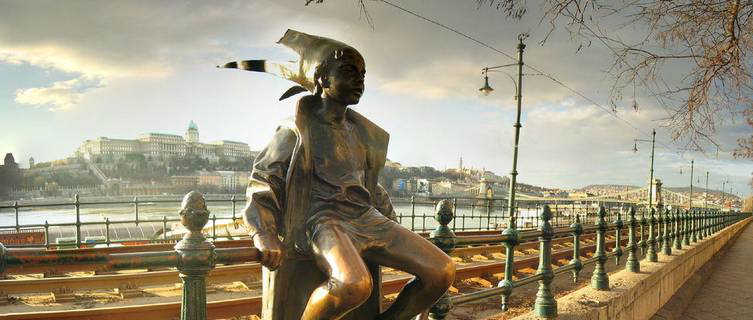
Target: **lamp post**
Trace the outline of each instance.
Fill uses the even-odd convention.
[[[514,228],[515,222],[515,201],[516,179],[518,174],[517,169],[517,164],[519,144],[519,137],[521,125],[520,120],[521,116],[522,96],[523,57],[523,53],[526,46],[523,42],[528,34],[520,34],[518,37],[519,42],[517,46],[518,52],[518,59],[517,63],[483,68],[482,71],[484,75],[484,86],[478,90],[486,95],[490,94],[494,89],[489,86],[488,72],[496,69],[513,66],[518,66],[518,78],[517,83],[508,73],[503,73],[511,79],[515,87],[516,92],[515,99],[517,100],[516,121],[514,125],[515,131],[514,140],[512,168],[509,189],[508,206],[509,226]]]
[[[654,183],[653,179],[654,167],[653,169],[654,161],[655,140],[656,132],[654,128],[652,131],[652,138],[651,140],[652,146],[650,168],[650,175],[648,193],[648,208],[650,215],[649,222],[648,249],[646,253],[646,259],[651,262],[658,262],[658,257],[656,251],[656,236],[654,232],[654,227],[656,220],[654,216],[655,212],[653,208],[653,189]],[[634,139],[634,152],[638,152],[637,146],[637,142],[648,142],[648,140]]]
[[[522,82],[523,52],[526,46],[523,42],[527,35],[521,33],[518,37],[519,42],[517,46],[518,52],[518,61],[513,64],[482,68],[484,76],[485,82],[483,87],[478,90],[484,94],[487,95],[493,91],[488,82],[488,72],[492,70],[510,66],[518,65],[518,79],[517,84],[511,76],[505,73],[512,81],[515,87],[517,104],[514,142],[513,159],[509,189],[508,208],[509,221],[506,229],[502,231],[502,234],[508,238],[505,242],[506,250],[506,258],[504,278],[497,286],[504,290],[501,292],[502,300],[501,306],[503,310],[507,310],[509,306],[509,300],[514,286],[512,277],[514,268],[514,246],[518,244],[519,234],[516,229],[515,204],[515,194],[517,171],[517,163],[520,127],[521,127],[520,120],[522,97]],[[547,307],[541,307],[542,309],[551,310],[551,304]],[[556,313],[556,305],[554,311]]]
[[[638,151],[637,146],[637,142],[651,142],[652,146],[651,152],[650,171],[650,175],[648,193],[648,209],[650,210],[653,204],[652,199],[653,201],[653,194],[652,190],[653,186],[654,161],[655,139],[656,133],[655,128],[652,132],[652,139],[650,140],[638,139],[634,139],[634,146],[633,151],[636,152]]]
[[[706,171],[706,181],[704,195],[704,208],[707,209],[708,209],[707,199],[708,197],[708,183],[709,173],[710,172]]]
[[[689,209],[692,213],[692,204],[693,188],[693,184],[694,166],[694,160],[691,160],[691,169],[690,180],[689,199]]]
[[[727,182],[726,178],[725,181],[722,182],[722,186],[721,203],[721,208],[722,212],[724,210],[725,190],[725,185]]]

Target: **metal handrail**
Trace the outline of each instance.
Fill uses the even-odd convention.
[[[181,307],[181,320],[195,320],[206,319],[206,287],[205,282],[208,272],[215,267],[216,263],[226,264],[244,262],[258,261],[261,255],[256,248],[250,246],[216,249],[214,245],[208,241],[201,232],[202,227],[208,222],[209,216],[205,200],[200,193],[192,192],[184,197],[180,213],[183,225],[189,232],[175,245],[174,250],[165,251],[112,253],[98,252],[94,250],[88,254],[66,254],[64,249],[53,254],[41,255],[24,255],[22,251],[8,250],[0,243],[0,275],[8,268],[14,268],[32,265],[36,267],[51,266],[63,264],[87,265],[112,270],[164,267],[176,267],[180,273],[180,278],[183,283],[183,297]]]

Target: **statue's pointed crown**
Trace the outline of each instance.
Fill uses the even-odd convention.
[[[295,82],[301,87],[305,89],[296,90],[295,87],[290,89],[282,96],[281,100],[291,95],[307,90],[313,93],[316,89],[315,76],[316,69],[320,65],[336,50],[348,49],[359,52],[347,44],[329,38],[308,34],[294,30],[288,29],[283,36],[277,43],[281,44],[295,51],[299,56],[299,60],[286,63],[275,62],[267,60],[251,60],[235,61],[227,63],[221,67],[228,68],[236,68],[245,70],[270,73]]]

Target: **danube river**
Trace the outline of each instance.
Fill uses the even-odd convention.
[[[162,234],[163,224],[169,231],[179,227],[179,223],[171,220],[177,220],[180,205],[178,201],[165,202],[161,199],[150,202],[148,199],[140,200],[138,206],[138,225],[134,222],[136,218],[136,209],[134,203],[106,204],[90,204],[83,198],[79,213],[81,223],[102,223],[97,225],[89,224],[82,226],[82,240],[88,237],[103,237],[105,232],[104,219],[109,219],[111,240],[150,239]],[[0,230],[15,229],[17,219],[18,225],[23,228],[40,230],[46,222],[51,225],[69,223],[73,225],[76,221],[75,207],[71,204],[57,206],[29,207],[19,208],[17,217],[14,208],[0,209]],[[456,210],[456,219],[449,225],[457,231],[470,230],[492,230],[506,227],[507,214],[501,205],[487,207],[487,202],[479,204],[459,204]],[[393,203],[401,224],[417,232],[434,230],[438,224],[434,218],[434,201],[413,203],[403,199],[395,199]],[[210,213],[210,220],[207,226],[212,226],[212,216],[216,217],[215,223],[219,225],[230,223],[233,216],[240,219],[245,202],[236,200],[235,209],[229,200],[216,200],[207,202]],[[538,224],[539,208],[526,208],[518,211],[518,225],[523,228],[535,228]],[[51,244],[57,238],[75,236],[75,226],[50,226],[49,231]],[[554,224],[569,224],[569,219],[558,221],[566,218],[559,215],[555,218]],[[145,222],[145,220],[158,221],[160,222]],[[163,223],[162,219],[167,219],[168,223]]]

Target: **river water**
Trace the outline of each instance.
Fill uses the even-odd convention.
[[[110,238],[115,239],[150,239],[161,233],[163,228],[162,219],[175,220],[179,219],[180,202],[150,202],[146,200],[138,204],[138,220],[143,221],[137,225],[132,221],[136,220],[136,210],[134,204],[82,204],[79,211],[80,222],[96,222],[102,224],[82,226],[82,239],[89,236],[102,237],[106,233],[104,224],[106,217],[110,222]],[[488,230],[501,229],[507,227],[507,214],[502,206],[488,208],[484,206],[457,205],[455,220],[449,224],[455,231],[474,230]],[[21,207],[18,212],[18,226],[39,229],[43,224],[76,223],[75,206],[69,205],[46,207]],[[438,224],[434,218],[434,203],[412,203],[398,200],[393,203],[401,225],[417,232],[434,230]],[[207,204],[210,211],[210,221],[206,226],[211,226],[213,222],[211,217],[215,216],[217,225],[231,222],[234,210],[236,219],[242,216],[241,212],[245,203],[237,200],[234,209],[231,201],[211,201]],[[518,211],[518,227],[525,229],[538,227],[539,208],[523,208]],[[16,214],[13,208],[0,209],[0,231],[16,228]],[[54,244],[54,238],[75,236],[75,226],[55,226],[49,228],[50,242]],[[569,218],[558,215],[552,222],[556,225],[569,225]],[[165,224],[169,230],[179,227],[179,222],[169,221]],[[145,220],[161,220],[158,222],[143,222]]]

